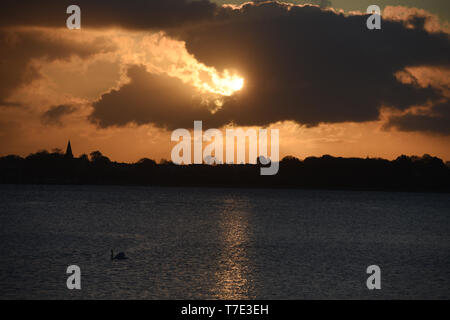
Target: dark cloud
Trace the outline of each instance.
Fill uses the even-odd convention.
[[[66,38],[59,34],[48,31],[38,30],[0,30],[0,95],[0,105],[14,105],[14,102],[8,101],[8,98],[14,90],[21,86],[23,86],[40,77],[40,73],[38,67],[29,63],[34,59],[44,59],[51,61],[61,59],[68,59],[74,56],[85,58],[97,53],[109,51],[115,49],[107,39],[101,37],[88,41],[81,41],[70,38]]]
[[[194,22],[198,23],[205,19],[210,19],[217,9],[217,5],[206,0],[86,0],[69,1],[65,0],[2,0],[2,8],[0,12],[0,26],[38,26],[65,27],[67,17],[66,10],[68,6],[75,4],[81,8],[82,28],[118,26],[131,29],[171,28]]]
[[[203,120],[216,127],[232,122],[238,125],[267,125],[278,121],[291,120],[311,127],[322,123],[378,121],[381,107],[385,106],[398,110],[406,110],[412,106],[423,105],[442,100],[442,94],[439,89],[431,87],[421,87],[414,83],[400,83],[394,75],[408,66],[448,66],[450,54],[449,36],[442,33],[429,33],[419,26],[409,29],[401,22],[385,20],[381,31],[371,31],[366,28],[366,16],[346,16],[312,6],[290,7],[277,3],[247,4],[240,10],[225,9],[205,26],[193,26],[170,31],[170,35],[185,41],[187,48],[200,61],[220,69],[236,69],[245,79],[245,87],[241,92],[226,100],[221,110],[212,115],[191,107],[184,107],[193,103],[186,94],[186,102],[170,100],[168,109],[164,99],[179,90],[183,90],[181,83],[166,93],[157,81],[149,81],[152,75],[134,76],[132,84],[103,97],[94,107],[92,118],[103,126],[122,125],[129,122],[144,123],[149,122],[168,127],[192,127],[192,120]],[[152,90],[153,85],[159,93],[158,101],[145,94],[145,90]],[[138,91],[145,95],[137,102],[135,97]],[[116,106],[110,111],[110,105]],[[145,80],[145,85],[138,83]]]
[[[419,114],[407,113],[404,115],[391,117],[386,125],[386,128],[390,128],[394,127],[399,130],[404,131],[418,131],[427,132],[435,134],[439,134],[450,135],[450,101],[437,104],[433,107],[428,114]]]
[[[184,84],[181,80],[164,75],[157,75],[149,73],[141,66],[133,66],[128,71],[128,75],[131,80],[129,84],[124,85],[120,90],[114,90],[109,93],[103,95],[100,100],[93,105],[94,110],[90,117],[90,120],[102,127],[115,126],[123,126],[130,123],[142,124],[153,123],[161,127],[171,128],[171,129],[184,126],[189,123],[191,127],[194,119],[198,119],[202,120],[211,115],[205,108],[201,106],[201,100],[193,96],[195,89],[188,85]]]
[[[314,7],[290,7],[275,3],[257,5],[246,5],[240,10],[229,11],[224,17],[219,17],[206,28],[194,27],[182,30],[176,36],[186,41],[187,49],[203,62],[221,69],[234,67],[245,77],[246,87],[236,99],[225,104],[215,116],[224,122],[231,121],[241,125],[264,125],[283,120],[291,120],[311,126],[322,122],[369,121],[379,119],[379,107],[386,106],[402,110],[431,101],[437,101],[442,98],[440,90],[431,87],[423,88],[416,85],[399,83],[394,74],[408,66],[450,66],[450,43],[448,34],[429,33],[422,28],[406,28],[403,23],[384,20],[380,31],[371,31],[366,28],[367,16],[346,16]]]
[[[44,124],[51,125],[62,125],[62,121],[61,121],[64,116],[67,115],[74,113],[77,109],[75,106],[69,105],[56,105],[58,106],[53,106],[41,116],[41,120]]]

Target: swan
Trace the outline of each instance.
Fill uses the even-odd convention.
[[[125,260],[129,258],[127,257],[126,256],[124,252],[120,252],[116,255],[114,256],[113,250],[111,250],[111,261],[114,260]]]

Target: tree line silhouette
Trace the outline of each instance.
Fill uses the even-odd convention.
[[[320,157],[309,157],[303,160],[290,156],[281,159],[279,173],[273,176],[260,176],[261,163],[254,165],[250,164],[232,165],[225,164],[215,165],[177,165],[165,160],[158,163],[146,157],[132,164],[113,162],[99,151],[92,152],[89,156],[84,154],[76,158],[55,148],[54,152],[40,151],[24,158],[14,155],[0,157],[0,183],[7,184],[105,184],[128,185],[189,186],[267,187],[272,188],[310,188],[333,189],[368,190],[436,191],[443,192],[450,192],[450,163],[444,163],[441,159],[427,155],[420,157],[403,155],[392,161],[378,158],[344,158],[327,155]]]

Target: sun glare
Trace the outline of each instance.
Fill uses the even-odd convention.
[[[244,84],[244,79],[240,78],[238,79],[236,79],[232,81],[231,86],[231,87],[234,91],[238,91],[242,89]]]
[[[226,69],[222,75],[220,75],[216,72],[212,73],[211,82],[203,84],[203,89],[211,93],[219,94],[225,96],[231,96],[236,92],[242,89],[244,85],[244,79],[237,75],[231,75]]]
[[[122,43],[122,38],[117,40],[124,49],[124,53],[123,58],[126,64],[141,64],[145,65],[150,73],[163,74],[178,78],[187,84],[189,84],[196,88],[206,105],[212,106],[214,110],[220,109],[225,102],[224,98],[231,96],[244,88],[244,78],[240,76],[236,70],[231,71],[229,70],[219,71],[212,66],[208,66],[197,60],[195,56],[188,52],[184,42],[168,38],[164,33],[160,32],[150,35],[146,35],[142,38],[138,37],[129,43]]]

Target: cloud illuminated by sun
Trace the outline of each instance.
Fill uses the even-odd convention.
[[[236,92],[242,89],[244,85],[244,79],[237,75],[231,75],[226,69],[223,74],[224,75],[220,75],[217,71],[214,70],[211,75],[211,79],[212,85],[204,82],[202,85],[203,89],[211,93],[219,94],[225,96],[231,96]]]
[[[197,89],[197,94],[201,95],[206,105],[212,105],[216,109],[222,107],[225,98],[233,95],[244,87],[244,78],[234,71],[224,70],[221,72],[199,61],[191,54],[187,51],[185,43],[171,38],[162,32],[151,34],[126,34],[120,37],[116,36],[118,45],[122,50],[122,57],[124,65],[135,64],[140,64],[145,65],[148,71],[152,73],[163,73],[178,78],[187,84],[191,85]]]

